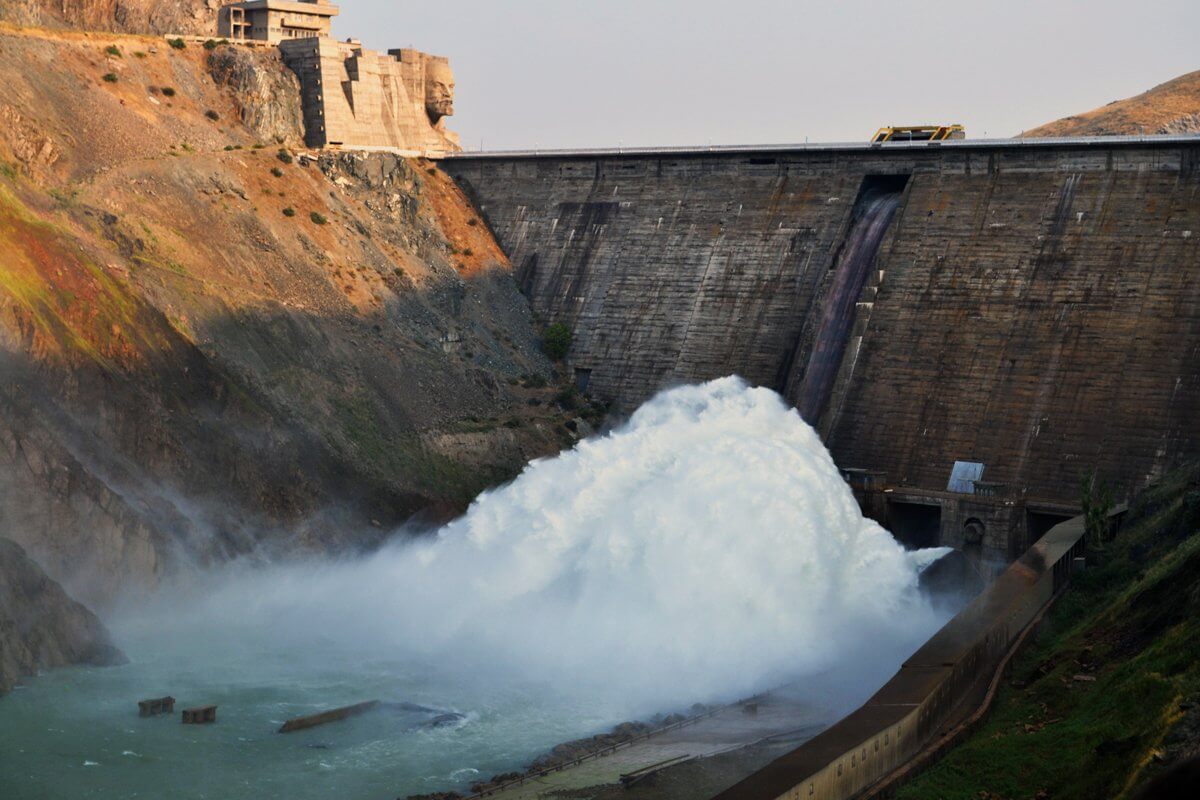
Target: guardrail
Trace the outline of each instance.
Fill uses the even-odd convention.
[[[589,148],[562,148],[451,152],[441,156],[441,160],[533,158],[548,157],[574,157],[729,154],[763,153],[911,151],[933,148],[957,149],[1038,148],[1072,146],[1092,147],[1097,146],[1122,147],[1144,145],[1200,144],[1200,134],[1163,134],[1132,136],[1005,138],[948,140],[929,142],[889,142],[878,144],[866,142],[798,143],[743,145],[708,145]]]
[[[759,701],[764,695],[755,695],[661,727],[606,747],[595,750],[569,761],[534,772],[526,774],[483,791],[467,796],[466,800],[479,800],[536,779],[574,767],[591,760],[606,756],[656,736],[696,724],[726,711],[735,709],[747,703]]]

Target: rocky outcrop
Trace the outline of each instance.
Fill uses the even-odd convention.
[[[145,39],[12,32],[0,36],[0,81],[19,126],[0,129],[0,399],[0,533],[16,540],[74,595],[101,612],[117,593],[150,587],[175,568],[235,557],[374,546],[409,519],[440,519],[462,510],[480,490],[514,476],[528,459],[556,451],[574,438],[566,425],[576,413],[562,407],[529,310],[493,237],[451,180],[430,163],[381,154],[314,157],[285,149],[241,121],[244,98],[211,78],[206,49],[150,47]],[[284,119],[277,107],[262,119]]]
[[[115,31],[125,33],[215,35],[217,9],[231,0],[111,0],[6,0],[0,7],[0,19],[19,25]]]
[[[1094,110],[1055,121],[1023,133],[1027,137],[1097,136],[1118,135],[1186,134],[1200,132],[1200,70],[1183,75],[1134,97],[1113,102]]]
[[[278,51],[274,49],[260,50],[222,44],[208,55],[208,70],[216,82],[230,90],[233,103],[243,124],[265,142],[301,144],[304,136],[299,83],[294,73],[285,66]]]
[[[0,539],[0,695],[8,691],[23,677],[31,676],[44,669],[81,664],[105,666],[123,663],[125,658],[112,643],[108,633],[97,617],[81,604],[73,600],[28,557],[20,546],[6,539]]]

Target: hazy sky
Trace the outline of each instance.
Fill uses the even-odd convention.
[[[1200,0],[1009,0],[1003,3],[974,0],[722,0],[422,0],[341,0],[342,14],[335,22],[335,36],[354,36],[377,49],[411,46],[450,58],[457,75],[457,112],[451,123],[468,149],[559,147],[672,144],[775,143],[866,139],[879,125],[961,121],[972,137],[1013,135],[1026,128],[1131,95],[1200,66]]]

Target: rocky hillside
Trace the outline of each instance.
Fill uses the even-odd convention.
[[[0,534],[16,539],[76,596],[101,609],[119,591],[152,584],[170,568],[253,552],[370,546],[413,515],[436,519],[460,511],[480,489],[512,476],[531,457],[555,451],[579,431],[572,395],[558,396],[525,301],[516,289],[503,255],[456,186],[431,164],[382,155],[314,158],[279,145],[294,139],[294,84],[274,56],[226,47],[173,49],[157,39],[67,33],[7,32],[0,42],[0,253]],[[230,84],[254,89],[236,98]]]
[[[1200,133],[1200,70],[1184,75],[1134,97],[1113,102],[1103,107],[1082,114],[1070,116],[1023,133],[1022,136],[1035,137],[1176,134]]]
[[[7,692],[23,677],[35,675],[39,670],[75,664],[110,665],[124,662],[124,657],[111,643],[108,633],[94,614],[67,596],[60,586],[45,575],[16,543],[0,538],[0,694]]]
[[[5,0],[0,5],[0,19],[17,25],[137,33],[212,35],[216,33],[216,10],[232,0],[94,0]]]

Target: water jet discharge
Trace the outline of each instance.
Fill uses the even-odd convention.
[[[521,767],[558,742],[701,702],[725,702],[794,680],[811,702],[837,711],[862,698],[944,619],[917,590],[918,570],[942,551],[907,552],[879,525],[864,517],[815,431],[775,393],[731,377],[665,391],[642,406],[623,425],[555,457],[533,461],[514,482],[480,495],[463,516],[416,543],[390,545],[369,556],[268,566],[234,565],[197,585],[162,592],[146,611],[125,610],[113,626],[134,663],[76,678],[49,676],[13,698],[0,729],[0,754],[22,743],[44,761],[43,778],[22,788],[69,793],[84,785],[77,765],[89,760],[88,785],[100,779],[116,791],[142,784],[147,773],[185,778],[179,797],[190,797],[194,766],[222,758],[221,794],[240,782],[278,786],[294,797],[324,797],[330,791],[411,793],[465,787],[473,779]],[[176,696],[200,694],[222,707],[222,722],[185,742],[170,731],[137,728],[104,712],[108,698],[127,692],[128,683],[168,686]],[[285,720],[359,702],[363,696],[453,710],[455,725],[429,725],[420,715],[377,712],[286,736],[271,735]],[[45,713],[74,717],[72,725],[40,724]],[[75,735],[82,712],[95,736]],[[62,682],[76,683],[65,707]]]

